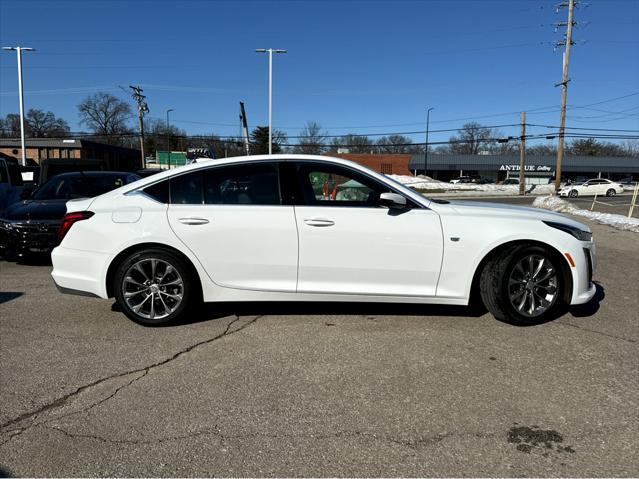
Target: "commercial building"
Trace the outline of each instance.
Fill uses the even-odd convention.
[[[519,177],[520,161],[519,155],[445,155],[429,154],[427,158],[422,154],[416,154],[411,157],[408,167],[413,172],[424,174],[443,181],[447,181],[462,175],[476,175],[500,181],[510,177]],[[629,177],[639,178],[639,157],[593,156],[569,156],[564,156],[562,164],[562,177],[566,178],[587,177],[600,177],[614,179]],[[525,156],[525,174],[529,183],[547,183],[555,175],[556,156]]]
[[[25,146],[27,162],[28,166],[36,166],[46,159],[52,159],[103,160],[109,169],[121,169],[130,171],[141,168],[141,158],[139,150],[111,145],[83,139],[72,138],[64,139],[32,138],[27,138]],[[10,138],[0,138],[0,152],[12,158],[21,159],[21,148],[20,139]]]

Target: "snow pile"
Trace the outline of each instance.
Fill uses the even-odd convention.
[[[400,183],[411,188],[422,190],[442,190],[446,192],[476,191],[496,194],[515,195],[519,194],[519,185],[476,184],[474,183],[451,183],[435,180],[427,176],[417,176],[395,175],[386,175]],[[550,194],[554,189],[554,185],[527,185],[527,192],[535,194]]]
[[[622,230],[626,230],[639,233],[639,219],[626,217],[622,215],[589,211],[577,208],[569,202],[555,196],[536,197],[533,203],[534,207],[542,208],[564,213],[580,216],[596,221],[600,223],[609,225]]]

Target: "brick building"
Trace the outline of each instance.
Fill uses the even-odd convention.
[[[139,150],[111,145],[83,139],[71,139],[26,138],[26,151],[27,165],[36,166],[44,159],[74,159],[83,160],[88,159],[105,161],[106,168],[132,170],[141,168],[141,158]],[[21,160],[21,146],[20,139],[12,138],[0,138],[0,153]]]
[[[412,156],[411,154],[362,154],[340,153],[329,153],[330,156],[346,159],[362,165],[381,173],[387,174],[408,175],[412,173],[409,170],[409,162]]]

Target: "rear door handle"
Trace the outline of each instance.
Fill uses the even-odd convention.
[[[305,224],[316,227],[325,227],[332,226],[336,223],[332,220],[327,218],[307,218],[305,219],[304,220]]]
[[[186,225],[199,225],[208,224],[209,220],[205,218],[195,217],[186,217],[184,218],[179,218],[179,222]]]

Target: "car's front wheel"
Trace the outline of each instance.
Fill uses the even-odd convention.
[[[616,190],[612,188],[607,190],[606,195],[608,197],[612,197],[616,195]]]
[[[514,246],[504,250],[485,265],[480,278],[480,290],[482,299],[487,309],[499,320],[518,325],[529,325],[541,323],[559,316],[565,307],[564,292],[566,286],[561,267],[556,257],[547,249],[539,246]]]
[[[571,197],[573,198],[578,196],[578,191],[574,189],[569,192],[569,197]]]
[[[146,325],[165,325],[176,321],[183,317],[193,306],[197,297],[196,284],[188,267],[183,260],[176,255],[161,249],[150,249],[132,254],[121,263],[115,275],[114,286],[115,298],[125,314],[134,321]]]

